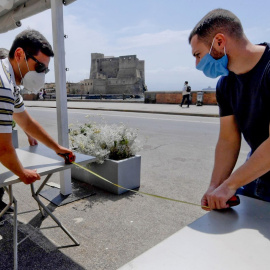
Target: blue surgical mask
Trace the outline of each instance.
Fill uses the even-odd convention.
[[[199,70],[203,71],[206,76],[212,78],[216,78],[219,76],[227,76],[229,73],[229,71],[227,67],[228,63],[228,58],[226,54],[225,47],[224,48],[224,56],[219,59],[214,59],[211,55],[212,48],[213,46],[214,41],[213,39],[212,45],[208,54],[205,55],[201,60],[196,67]]]

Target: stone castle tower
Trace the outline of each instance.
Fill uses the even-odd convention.
[[[112,57],[104,56],[104,54],[98,53],[91,53],[91,66],[90,75],[89,79],[83,81],[84,90],[90,94],[123,94],[140,95],[144,92],[146,88],[145,84],[144,61],[138,59],[136,55],[132,55],[116,57]]]

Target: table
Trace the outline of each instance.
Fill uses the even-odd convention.
[[[25,148],[16,149],[17,154],[24,168],[31,169],[37,169],[37,172],[42,176],[47,176],[43,181],[35,181],[40,184],[39,188],[35,192],[34,184],[29,185],[31,189],[32,195],[38,204],[40,211],[44,217],[43,209],[69,237],[76,245],[80,244],[51,212],[39,199],[39,194],[53,173],[65,170],[71,168],[72,164],[65,164],[64,159],[56,154],[54,151],[41,144],[40,144],[36,146],[29,146]],[[14,213],[13,217],[14,221],[13,234],[14,258],[14,269],[18,269],[18,258],[17,254],[18,250],[18,246],[24,239],[18,243],[18,239],[17,236],[18,232],[17,217],[17,200],[14,198],[12,190],[12,185],[19,183],[22,183],[20,179],[0,163],[0,187],[4,187],[8,193],[9,197],[9,202],[6,208],[0,213],[0,217],[6,212],[10,205],[14,204]],[[96,158],[94,157],[76,153],[76,163],[83,165],[95,161]]]
[[[185,269],[186,270],[207,270],[211,269],[220,270],[240,270],[269,269],[270,261],[269,251],[270,249],[270,203],[243,196],[239,196],[241,201],[240,205],[227,210],[217,211],[211,211],[195,221],[128,263],[118,270],[150,270],[148,269],[162,270],[166,269],[173,270]]]

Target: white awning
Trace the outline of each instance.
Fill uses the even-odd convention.
[[[0,33],[3,33],[21,26],[21,20],[22,20],[36,14],[51,8],[51,0],[0,0]],[[67,5],[77,0],[64,0],[62,4]]]

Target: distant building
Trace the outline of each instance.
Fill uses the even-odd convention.
[[[82,84],[80,83],[76,83],[66,82],[66,90],[67,94],[83,94],[82,90]],[[55,89],[56,89],[55,83],[45,83],[44,88],[48,93],[55,93]]]
[[[208,88],[203,88],[202,91],[216,91],[216,88],[212,88],[211,86],[206,87]]]
[[[130,55],[117,57],[109,56],[104,56],[104,54],[98,53],[91,53],[91,66],[89,79],[84,80],[76,83],[66,82],[66,91],[68,95],[79,95],[94,94],[101,95],[112,94],[123,95],[121,94],[130,95],[142,95],[147,89],[145,82],[144,61],[138,59],[136,55]],[[55,83],[45,83],[44,89],[48,95],[55,96],[55,90],[56,88]],[[23,90],[22,93],[26,96],[23,98],[28,99],[27,94],[31,93],[27,90]]]
[[[139,60],[136,55],[131,55],[116,57],[107,57],[100,53],[91,53],[91,67],[89,79],[86,79],[81,82],[84,93],[95,94],[122,94],[141,95],[146,89],[145,81],[144,62],[143,60]]]

